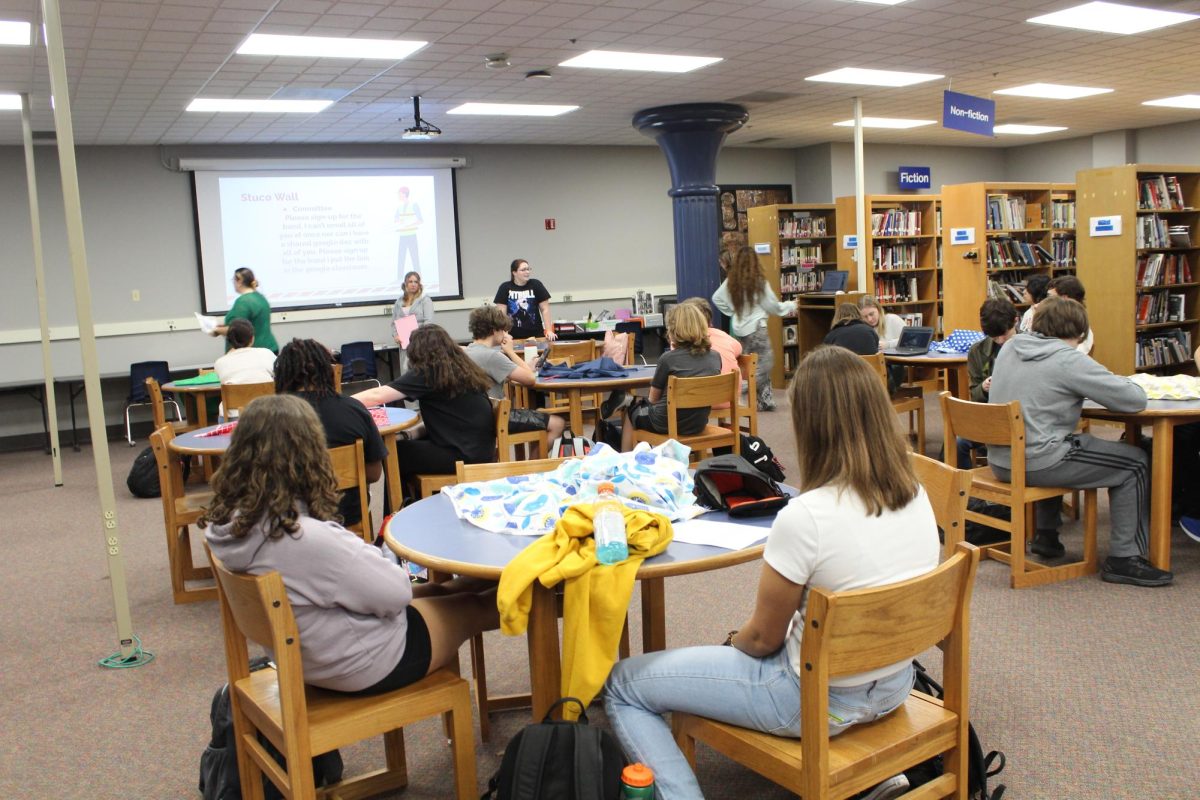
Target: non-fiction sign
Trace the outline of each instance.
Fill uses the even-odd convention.
[[[1122,230],[1122,217],[1118,215],[1109,216],[1089,217],[1089,232],[1091,237],[1121,236]]]
[[[771,243],[754,243],[754,249],[757,255],[769,255],[771,252]]]
[[[950,241],[951,245],[970,245],[975,243],[975,229],[972,227],[965,227],[961,228],[950,228]]]
[[[995,122],[995,101],[947,90],[944,93],[943,118],[943,127],[947,128],[990,137],[994,135],[993,130]]]
[[[843,236],[843,249],[850,250],[856,249],[858,245],[858,235],[848,234]]]
[[[907,189],[911,190],[931,188],[931,168],[927,166],[899,166],[898,171],[898,185],[900,189]]]

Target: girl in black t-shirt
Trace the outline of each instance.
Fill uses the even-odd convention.
[[[499,285],[493,302],[504,309],[512,320],[511,336],[515,339],[521,339],[545,336],[549,340],[555,339],[549,301],[551,295],[541,282],[530,277],[533,271],[525,259],[514,259],[510,266],[511,279]]]

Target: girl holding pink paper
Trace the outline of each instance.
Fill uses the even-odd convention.
[[[406,371],[407,360],[407,338],[415,327],[427,324],[433,320],[434,312],[432,299],[424,294],[420,274],[412,270],[404,276],[404,291],[393,307],[391,330],[392,338],[399,346],[399,373]],[[405,317],[415,317],[415,325],[410,321],[400,322]],[[403,339],[400,332],[404,333]]]

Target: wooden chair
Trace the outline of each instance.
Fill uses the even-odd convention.
[[[570,367],[599,357],[597,340],[587,340],[549,343],[548,363],[563,363],[557,359],[570,359],[566,362]],[[549,392],[547,398],[547,408],[540,409],[548,413],[569,414],[569,407],[566,399],[557,393]],[[580,394],[581,406],[585,414],[597,414],[603,399],[603,393]],[[572,432],[578,436],[583,435],[582,431]]]
[[[596,358],[596,341],[591,339],[563,342],[557,341],[549,342],[549,358],[558,358],[569,357],[573,359],[574,363],[582,363]]]
[[[970,470],[958,469],[916,453],[910,453],[910,459],[918,479],[925,489],[933,509],[936,521],[943,534],[942,558],[947,559],[952,555],[958,543],[964,540],[965,517],[972,478]]]
[[[972,469],[971,496],[1007,506],[1011,509],[1011,521],[972,511],[966,511],[965,519],[1010,533],[1010,541],[987,546],[984,555],[1011,565],[1010,585],[1014,588],[1041,585],[1091,574],[1097,571],[1096,525],[1097,494],[1095,489],[1084,490],[1084,547],[1082,561],[1050,566],[1026,558],[1025,547],[1034,530],[1033,503],[1076,491],[1066,487],[1030,487],[1026,485],[1025,450],[1025,425],[1019,401],[1002,404],[977,403],[956,399],[948,392],[940,393],[946,457],[954,459],[956,436],[990,445],[1011,447],[1011,484],[996,479],[989,466]]]
[[[709,424],[700,433],[693,435],[683,435],[678,432],[677,418],[679,411],[728,403],[730,408],[737,408],[737,397],[740,377],[738,373],[732,372],[714,376],[685,378],[669,376],[667,390],[667,410],[668,430],[666,434],[660,434],[645,430],[634,430],[634,441],[658,445],[669,439],[674,439],[690,447],[696,456],[715,447],[732,447],[734,453],[740,453],[740,435],[736,426],[724,427]]]
[[[508,398],[497,400],[493,398],[492,403],[497,443],[497,460],[503,462],[509,462],[512,443],[508,429],[508,418],[511,404]],[[459,482],[455,474],[424,474],[416,476],[419,485],[420,497],[428,497],[447,486],[453,485]],[[538,432],[541,436],[544,442],[544,432]],[[527,436],[526,433],[518,436]]]
[[[916,445],[915,452],[925,454],[925,432],[924,399],[922,394],[912,397],[891,396],[891,401],[897,413],[907,413],[909,434],[913,433],[913,420],[915,414],[916,426]],[[888,389],[886,364],[884,356],[880,353],[868,355],[859,355],[870,364],[880,378],[886,391]]]
[[[277,571],[258,576],[234,574],[209,553],[217,580],[242,796],[261,799],[263,775],[276,785],[285,796],[297,800],[321,798],[363,798],[398,790],[407,785],[403,726],[443,713],[454,753],[455,796],[460,800],[477,797],[475,758],[468,684],[450,670],[442,669],[403,689],[372,696],[353,696],[305,686],[299,634],[282,578]],[[316,791],[311,766],[311,757],[381,734],[384,742],[387,767]],[[248,672],[248,639],[270,651],[277,667]],[[282,767],[258,740],[260,733],[285,756],[288,767]]]
[[[356,532],[369,543],[373,543],[375,536],[370,517],[368,487],[369,483],[366,474],[363,442],[359,438],[355,443],[328,449],[337,483],[336,488],[340,491],[356,489],[361,512],[360,521],[357,525],[347,526],[348,530]]]
[[[332,363],[334,392],[340,394],[342,389],[342,379],[343,367],[341,363]]]
[[[695,740],[705,743],[806,800],[838,800],[855,795],[935,755],[943,754],[945,773],[906,796],[916,798],[967,797],[969,606],[979,554],[975,547],[961,542],[955,554],[933,571],[914,579],[883,587],[837,593],[814,588],[809,592],[800,657],[801,727],[805,735],[800,739],[783,738],[679,712],[672,714],[676,739],[685,756],[694,764]],[[944,701],[914,691],[895,712],[875,722],[854,726],[832,739],[828,735],[829,679],[867,671],[914,657],[940,642],[944,644]]]
[[[153,377],[149,377],[144,381],[150,399],[155,430],[169,425],[176,434],[190,430],[193,426],[182,416],[178,403],[174,400],[168,401],[174,407],[176,420],[166,420],[164,397],[159,382]]]
[[[498,460],[509,461],[513,455],[521,460],[541,458],[547,449],[546,434],[544,430],[513,433],[509,431],[509,414],[513,408],[528,408],[528,396],[527,387],[509,381],[505,383],[506,398],[502,401],[507,405],[504,411],[497,410],[497,442]],[[526,405],[519,405],[514,398],[524,398]]]
[[[260,396],[271,395],[275,393],[275,385],[273,381],[242,384],[221,384],[221,400],[224,418],[228,420],[235,419],[250,402]]]
[[[163,425],[150,435],[150,442],[157,463],[163,510],[170,578],[174,603],[178,604],[216,599],[216,589],[211,586],[192,588],[187,585],[188,581],[210,580],[213,576],[209,568],[194,565],[189,527],[196,523],[213,498],[212,492],[185,494],[179,456],[169,452],[169,444],[175,437],[175,430],[169,425]]]
[[[745,382],[747,389],[747,402],[743,404],[739,400],[736,410],[737,427],[741,432],[756,436],[758,431],[757,416],[756,370],[758,357],[756,353],[740,355],[737,359],[741,380]],[[718,424],[724,424],[729,416],[723,409],[715,412],[713,416],[717,419]]]

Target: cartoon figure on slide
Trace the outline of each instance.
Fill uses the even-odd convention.
[[[397,189],[398,201],[393,220],[394,228],[399,235],[397,271],[397,281],[402,280],[405,270],[406,258],[410,261],[412,270],[420,274],[420,266],[417,234],[423,219],[419,205],[409,199],[410,190],[406,185]]]

